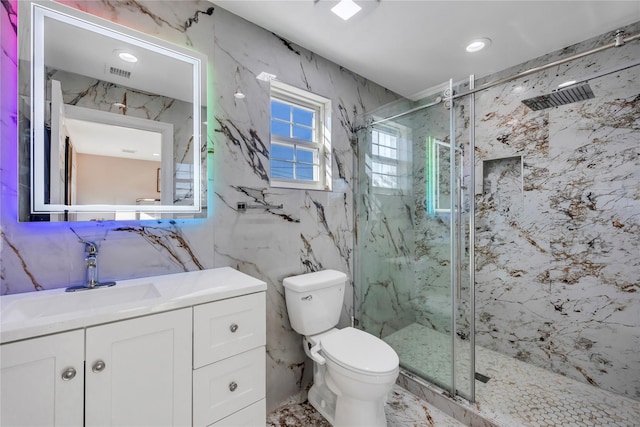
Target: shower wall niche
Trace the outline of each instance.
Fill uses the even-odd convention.
[[[520,212],[523,206],[522,160],[522,156],[509,157],[482,161],[482,189],[483,201],[490,203],[492,209],[501,216],[508,217],[510,212]]]

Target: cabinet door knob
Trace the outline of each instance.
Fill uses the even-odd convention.
[[[229,389],[232,393],[233,392],[237,389],[238,386],[236,382],[232,381],[229,385]]]
[[[98,373],[104,370],[106,366],[105,362],[101,360],[99,360],[95,362],[92,367],[92,370],[94,373]]]
[[[229,328],[232,333],[235,333],[238,329],[238,325],[234,323],[232,324],[231,324]]]
[[[76,376],[76,371],[73,367],[69,367],[63,371],[61,377],[63,381],[68,381],[72,379]]]

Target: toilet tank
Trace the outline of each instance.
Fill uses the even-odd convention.
[[[347,275],[341,272],[333,270],[325,270],[286,278],[283,283],[288,314],[292,328],[301,335],[308,336],[329,330],[338,324],[342,307],[347,279]]]

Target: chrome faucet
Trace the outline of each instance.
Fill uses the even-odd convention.
[[[86,265],[86,281],[84,285],[74,286],[67,288],[65,292],[72,292],[93,289],[97,288],[114,286],[116,283],[112,281],[108,282],[100,282],[98,272],[98,259],[97,261],[98,249],[96,243],[80,239],[81,243],[84,243],[87,255],[85,259]]]
[[[93,288],[99,284],[97,259],[98,249],[95,243],[85,241],[85,252],[89,255],[85,258],[86,264],[86,279],[86,286],[89,288]]]

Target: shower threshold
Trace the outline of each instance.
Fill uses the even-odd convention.
[[[463,421],[471,411],[494,425],[509,427],[526,426],[549,427],[575,425],[598,426],[602,425],[621,426],[637,426],[640,419],[640,402],[633,400],[526,363],[480,346],[476,346],[476,371],[490,378],[486,383],[476,378],[476,403],[462,403],[460,398],[455,400],[459,407],[458,411],[449,414]],[[450,336],[436,331],[429,327],[414,323],[384,338],[399,354],[401,367],[413,373],[446,385],[446,379],[450,377]],[[409,381],[405,379],[399,383],[442,410],[440,405],[451,406],[434,394],[435,386],[428,390],[419,385],[424,381]],[[463,386],[464,373],[469,371],[469,344],[458,340],[455,346],[460,346],[458,353],[456,380],[458,387]]]

